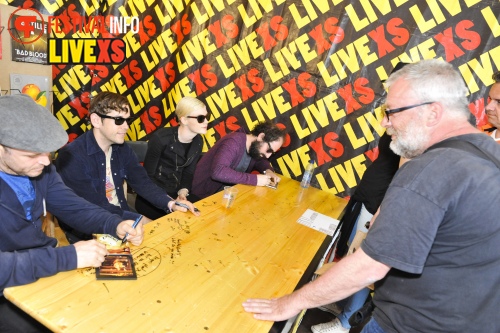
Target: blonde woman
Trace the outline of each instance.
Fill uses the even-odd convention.
[[[148,148],[144,162],[144,166],[149,176],[156,184],[164,189],[168,194],[174,198],[178,197],[193,202],[197,200],[190,192],[195,167],[202,151],[203,141],[201,134],[206,134],[208,123],[206,106],[198,99],[191,97],[183,97],[176,106],[175,112],[179,123],[179,127],[168,127],[160,129],[154,132],[148,143]],[[139,195],[136,200],[136,210],[141,214],[153,219],[163,216],[165,212],[153,206]]]

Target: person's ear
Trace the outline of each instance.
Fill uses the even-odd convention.
[[[97,114],[93,113],[89,116],[90,124],[91,124],[93,128],[100,128],[102,124],[102,119]]]
[[[265,135],[265,133],[260,133],[257,137],[259,141],[264,141]]]
[[[427,125],[430,127],[437,126],[435,125],[439,124],[443,116],[443,112],[444,112],[443,108],[441,104],[437,102],[435,102],[429,105],[429,111],[427,117]]]
[[[188,123],[188,119],[184,116],[183,116],[179,118],[178,116],[178,118],[179,122],[178,120],[179,123],[185,125],[186,127]]]

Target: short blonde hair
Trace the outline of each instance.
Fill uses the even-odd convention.
[[[200,108],[205,108],[205,104],[196,98],[188,96],[182,98],[181,99],[178,103],[175,110],[175,113],[178,119],[182,117],[188,116],[193,110]]]

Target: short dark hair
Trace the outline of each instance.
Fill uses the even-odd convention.
[[[127,98],[121,95],[115,93],[109,92],[101,92],[92,98],[89,109],[89,115],[93,113],[97,113],[105,115],[109,113],[114,110],[115,111],[127,113],[126,112],[131,109]]]
[[[494,83],[500,83],[500,71],[497,72],[492,75],[492,79],[496,82]]]
[[[265,135],[264,140],[266,142],[272,142],[277,140],[280,138],[284,139],[287,133],[285,128],[281,129],[275,124],[269,120],[267,121],[258,123],[253,129],[250,133],[254,136],[257,136],[262,133]]]

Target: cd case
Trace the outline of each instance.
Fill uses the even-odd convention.
[[[133,280],[137,279],[133,258],[129,247],[123,247],[109,244],[109,239],[106,239],[106,246],[109,254],[105,258],[100,267],[96,267],[96,280],[119,280],[123,279],[128,280]],[[102,243],[102,235],[99,235],[95,238]],[[107,238],[113,238],[106,234]]]
[[[266,186],[273,189],[277,189],[279,183],[269,183],[271,184],[267,184]]]

